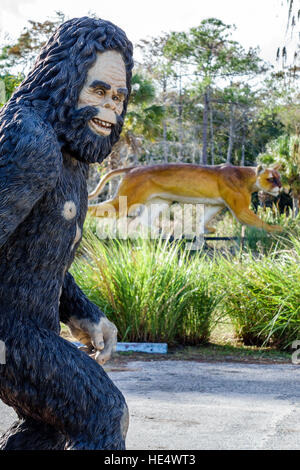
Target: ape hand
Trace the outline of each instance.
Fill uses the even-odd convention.
[[[117,341],[117,329],[115,325],[108,320],[106,316],[101,316],[99,323],[93,323],[86,319],[79,319],[75,317],[71,317],[68,323],[72,335],[88,348],[87,353],[100,364],[103,365],[111,356],[116,347]]]

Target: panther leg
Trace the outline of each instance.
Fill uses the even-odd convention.
[[[205,205],[204,210],[204,221],[205,233],[213,233],[217,230],[216,229],[208,225],[212,220],[224,207],[225,206],[211,205]]]
[[[273,225],[268,224],[263,221],[253,212],[249,209],[248,208],[244,208],[243,210],[236,214],[236,216],[241,223],[265,230],[269,232],[280,232],[284,229],[281,226]]]

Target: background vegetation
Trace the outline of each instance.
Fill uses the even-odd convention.
[[[238,244],[234,251],[227,248],[219,249],[187,250],[184,241],[176,243],[161,239],[157,241],[138,239],[134,242],[113,240],[100,241],[90,228],[86,228],[81,250],[72,267],[72,272],[77,282],[89,298],[100,307],[117,326],[120,341],[137,341],[166,342],[170,345],[197,345],[209,342],[214,329],[221,324],[230,322],[234,328],[235,336],[246,345],[265,346],[287,349],[300,334],[300,253],[299,230],[297,236],[271,238],[265,245],[260,239],[259,249],[254,250]],[[296,223],[299,229],[299,217]]]
[[[139,61],[135,60],[135,69],[133,79],[133,91],[122,136],[110,156],[100,167],[96,165],[91,171],[90,186],[94,186],[102,173],[115,167],[178,161],[209,164],[231,163],[237,165],[256,165],[259,155],[263,154],[262,161],[287,160],[282,167],[283,174],[287,173],[286,192],[291,191],[295,207],[298,207],[299,193],[299,148],[294,145],[300,131],[299,54],[295,51],[293,60],[287,61],[287,52],[283,44],[278,53],[278,66],[276,70],[260,58],[258,49],[245,50],[242,45],[232,39],[235,25],[225,24],[218,18],[208,18],[186,32],[169,32],[154,38],[141,39],[134,49],[139,52]],[[58,12],[55,18],[42,22],[30,21],[17,40],[5,42],[0,49],[0,76],[2,80],[1,101],[7,100],[33,64],[38,51],[58,25],[66,19],[62,12]],[[296,28],[298,17],[294,2],[289,2],[290,28]],[[114,191],[114,181],[109,185],[109,192]]]

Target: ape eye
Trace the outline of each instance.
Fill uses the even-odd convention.
[[[97,95],[102,96],[104,95],[104,91],[101,89],[99,89],[96,91]]]

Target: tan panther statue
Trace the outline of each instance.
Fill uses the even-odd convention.
[[[128,213],[133,205],[143,205],[147,206],[155,204],[156,209],[151,212],[150,226],[164,208],[174,202],[185,203],[199,203],[204,204],[204,222],[205,232],[212,232],[216,230],[207,224],[226,206],[241,223],[266,230],[270,232],[281,231],[283,227],[268,224],[261,220],[249,207],[251,200],[251,194],[256,191],[263,191],[274,196],[278,195],[282,188],[280,176],[275,168],[251,167],[244,167],[227,165],[205,166],[190,164],[163,164],[154,166],[140,167],[131,167],[114,170],[105,175],[96,188],[89,196],[89,200],[95,198],[101,191],[106,183],[112,178],[120,175],[124,175],[114,198],[99,204],[89,206],[89,214],[99,217],[116,215],[118,217],[126,216],[119,205],[119,197],[127,195],[127,203]]]

